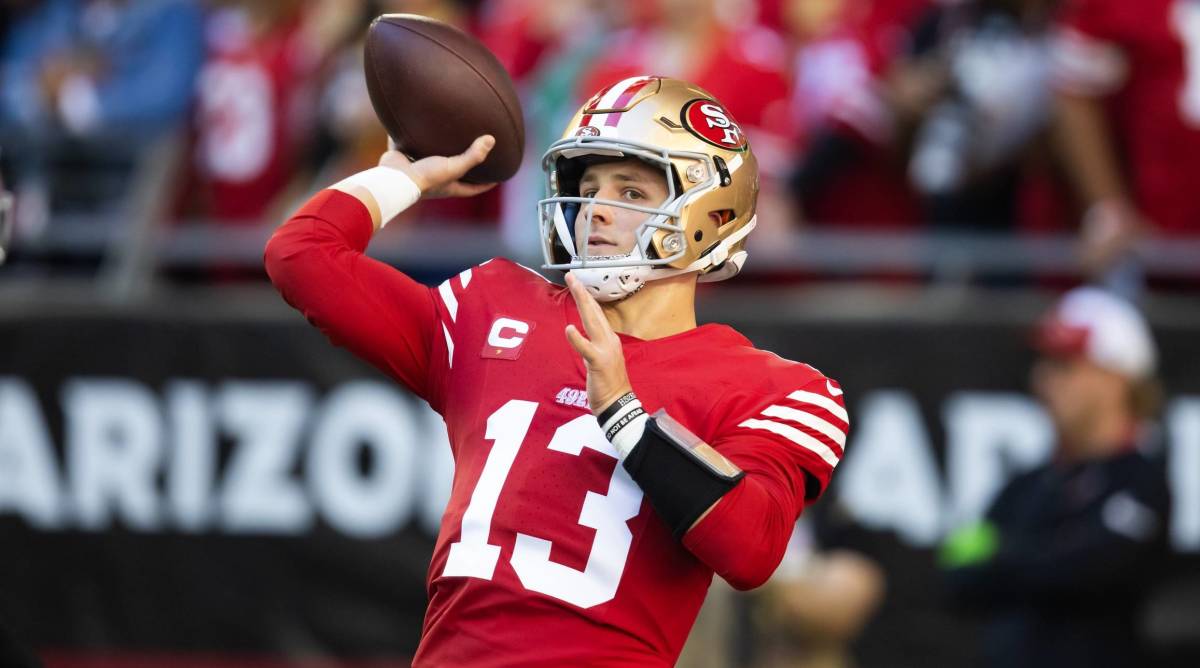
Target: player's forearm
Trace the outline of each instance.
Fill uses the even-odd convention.
[[[717,502],[692,527],[683,538],[683,546],[736,589],[747,590],[760,586],[772,575],[782,560],[796,519],[789,504],[780,503],[770,491],[771,485],[755,474],[749,474],[732,491]]]
[[[1083,201],[1088,205],[1110,200],[1126,200],[1128,195],[1111,140],[1111,132],[1103,111],[1097,99],[1060,93],[1057,97],[1057,120],[1055,130],[1058,146],[1068,171]]]
[[[314,196],[273,234],[264,252],[267,274],[286,301],[320,329],[336,344],[344,347],[424,396],[431,343],[430,332],[434,332],[437,316],[430,290],[393,268],[363,254],[374,231],[370,213],[361,201],[339,190],[327,189]]]
[[[636,396],[631,391],[596,413],[606,438],[614,445],[626,470],[643,491],[658,515],[695,555],[737,589],[751,589],[765,582],[781,561],[796,516],[793,503],[779,501],[783,495],[770,493],[777,487],[766,474],[748,474],[660,409],[653,417],[646,414]]]

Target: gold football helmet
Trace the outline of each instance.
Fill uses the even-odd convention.
[[[599,301],[617,301],[639,290],[647,281],[697,271],[700,281],[724,280],[737,274],[746,260],[745,239],[754,226],[758,183],[757,162],[742,131],[726,109],[707,92],[691,84],[671,78],[646,76],[626,79],[597,92],[575,115],[560,140],[551,145],[541,161],[547,180],[547,197],[538,202],[546,268],[572,271]],[[579,183],[586,166],[592,162],[632,156],[663,170],[669,195],[659,206],[641,206],[624,201],[580,197]],[[618,256],[588,256],[587,244],[576,242],[591,235],[593,205],[598,204],[638,211],[648,216],[635,232],[637,242],[630,253]],[[582,228],[577,229],[579,215],[584,216]]]

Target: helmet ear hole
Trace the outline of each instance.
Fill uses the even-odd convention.
[[[735,212],[731,209],[723,209],[710,212],[710,216],[713,217],[718,227],[720,227],[733,221],[736,217]]]

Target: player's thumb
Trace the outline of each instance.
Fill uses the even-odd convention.
[[[468,149],[463,153],[456,157],[456,166],[464,172],[483,162],[492,149],[495,145],[495,138],[491,135],[483,135],[476,138]]]
[[[483,162],[495,143],[495,139],[490,135],[482,135],[474,140],[467,150],[457,155],[449,156],[440,165],[439,178],[448,182],[459,180],[474,167]]]

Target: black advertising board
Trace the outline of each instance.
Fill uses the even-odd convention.
[[[339,349],[294,315],[177,318],[153,311],[91,314],[42,313],[0,319],[0,598],[0,624],[61,667],[86,654],[115,657],[109,665],[155,665],[158,656],[202,656],[200,665],[282,665],[293,656],[338,656],[370,666],[405,665],[416,645],[425,604],[424,573],[453,473],[441,421],[423,403]],[[946,638],[955,621],[935,599],[931,553],[948,527],[978,515],[1006,477],[1049,456],[1050,424],[1024,390],[1031,355],[1025,344],[1027,322],[886,320],[786,321],[755,317],[730,321],[760,346],[811,363],[843,383],[852,417],[852,435],[832,489],[815,513],[826,539],[863,551],[883,563],[891,584],[887,606],[863,642],[867,665],[879,665],[880,648],[911,659],[913,666],[961,665],[971,631]],[[1157,327],[1168,397],[1163,421],[1176,504],[1172,542],[1185,561],[1200,553],[1200,351],[1197,328]]]

